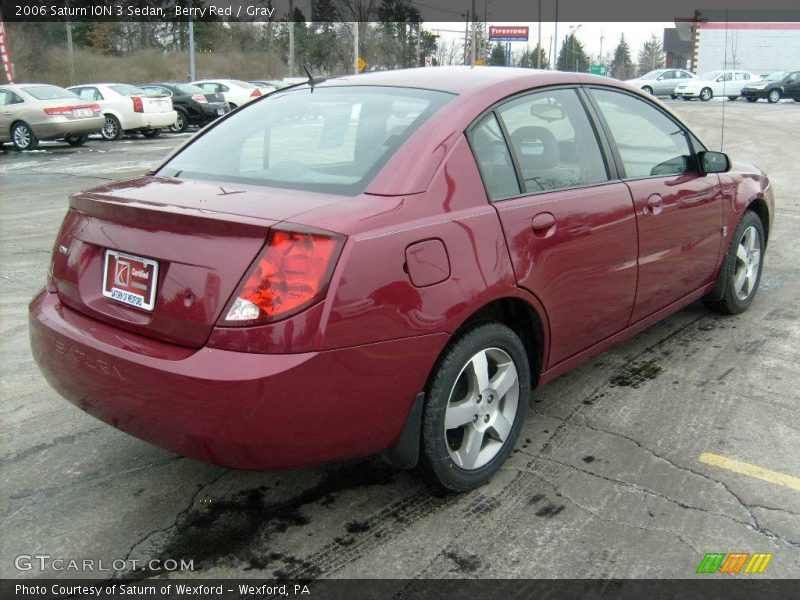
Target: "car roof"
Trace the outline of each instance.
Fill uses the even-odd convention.
[[[326,80],[319,85],[364,85],[418,88],[447,92],[460,95],[478,91],[495,85],[506,86],[516,81],[521,89],[543,85],[566,83],[579,83],[589,75],[567,72],[529,69],[525,68],[497,67],[439,66],[367,73],[363,74],[343,76]]]

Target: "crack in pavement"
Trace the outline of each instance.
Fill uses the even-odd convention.
[[[724,484],[709,477],[705,477],[713,482],[718,483],[736,499],[751,519],[751,522],[746,522],[726,514],[711,511],[701,507],[691,505],[640,485],[615,478],[609,477],[550,458],[542,456],[538,456],[523,450],[519,451],[535,460],[544,460],[587,475],[634,490],[638,492],[662,499],[685,509],[694,510],[722,518],[743,526],[768,539],[776,546],[781,542],[793,547],[800,549],[800,542],[784,538],[761,526],[750,508],[734,493]],[[676,467],[678,469],[693,472],[689,469]],[[667,460],[668,463],[673,464]]]
[[[702,556],[706,550],[702,550],[684,538],[681,533],[673,530],[659,527],[646,527],[606,517],[599,512],[592,509],[582,504],[564,492],[564,490],[558,486],[556,482],[535,471],[529,469],[516,467],[503,467],[503,469],[510,470],[514,470],[530,474],[550,484],[554,489],[560,493],[560,498],[564,498],[581,510],[604,522],[616,525],[619,525],[643,531],[649,531],[662,532],[674,536],[681,542]],[[649,512],[651,519],[655,522],[654,516]],[[531,456],[529,453],[525,452],[526,455]]]
[[[151,537],[159,533],[164,533],[177,526],[179,520],[193,508],[200,494],[205,490],[216,484],[225,476],[235,470],[228,468],[218,475],[209,481],[203,484],[199,484],[195,492],[192,494],[188,503],[183,509],[176,514],[171,524],[165,527],[152,530],[133,543],[125,556],[125,562],[127,563],[136,549],[141,545],[148,541]],[[115,571],[110,579],[117,579],[126,576],[130,576],[134,574],[129,571]]]

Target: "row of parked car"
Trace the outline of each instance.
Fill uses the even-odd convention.
[[[67,88],[46,84],[30,84],[0,85],[0,145],[10,142],[18,151],[35,150],[40,140],[62,139],[75,147],[85,143],[91,134],[98,133],[106,140],[116,140],[127,134],[139,133],[148,138],[157,137],[166,129],[174,133],[184,132],[190,125],[202,126],[240,106],[256,98],[291,84],[288,80],[247,82],[229,79],[209,79],[188,83],[166,82],[136,86],[122,83],[84,84]]]
[[[748,71],[736,70],[716,70],[697,76],[687,70],[679,69],[656,69],[627,82],[651,94],[687,100],[698,98],[703,101],[708,101],[717,96],[735,100],[741,97],[752,103],[764,98],[771,103],[775,103],[784,98],[793,99],[800,103],[800,71],[781,71],[760,77]]]

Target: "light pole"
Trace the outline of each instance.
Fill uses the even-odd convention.
[[[195,45],[193,23],[192,4],[192,0],[189,0],[189,21],[188,26],[189,48],[189,81],[196,81]]]
[[[575,50],[576,35],[578,30],[583,26],[580,24],[576,26],[569,26],[570,32],[572,39],[572,48],[574,68],[574,72],[578,72],[578,62]]]

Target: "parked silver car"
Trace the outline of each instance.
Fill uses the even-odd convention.
[[[75,94],[61,87],[43,84],[0,85],[0,144],[11,141],[17,150],[34,150],[40,140],[63,139],[73,146],[83,145],[90,133],[99,132],[103,127],[104,123],[99,104],[85,101]]]
[[[656,69],[634,79],[628,80],[626,82],[637,87],[646,92],[658,96],[670,96],[674,99],[676,98],[675,89],[677,85],[695,78],[695,75],[688,71],[681,69]]]

